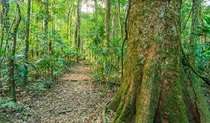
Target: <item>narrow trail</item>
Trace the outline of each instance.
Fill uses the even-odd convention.
[[[23,103],[30,109],[31,115],[27,119],[28,122],[33,123],[102,123],[103,121],[102,114],[102,110],[105,105],[113,97],[115,92],[110,91],[109,89],[106,93],[102,93],[106,90],[105,84],[98,84],[96,81],[95,83],[93,78],[90,74],[90,65],[85,61],[80,62],[80,63],[73,66],[69,68],[67,73],[62,76],[58,81],[57,84],[53,85],[50,89],[45,92],[40,94],[33,97],[28,101]]]

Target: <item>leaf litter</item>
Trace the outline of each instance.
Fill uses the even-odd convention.
[[[9,112],[3,112],[7,115],[11,115],[8,120],[9,122],[20,123],[103,123],[103,117],[102,111],[104,107],[114,96],[116,92],[109,88],[107,86],[105,83],[96,81],[94,79],[90,74],[91,69],[87,61],[81,61],[80,63],[76,64],[68,69],[66,73],[58,79],[56,84],[52,85],[52,87],[46,91],[38,94],[33,94],[25,96],[20,95],[19,99],[24,105],[25,110],[17,114]]]

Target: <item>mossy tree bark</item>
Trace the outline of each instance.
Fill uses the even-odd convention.
[[[3,46],[3,45],[5,38],[5,31],[7,33],[9,29],[9,19],[8,15],[10,6],[9,3],[9,1],[7,0],[2,0],[0,3],[2,4],[2,8],[0,13],[1,15],[0,14],[1,20],[0,19],[1,23],[1,39],[0,48],[4,47]]]
[[[188,50],[190,55],[189,56],[189,61],[190,59],[191,63],[196,63],[194,62],[195,54],[195,50],[196,52],[195,48],[196,44],[199,40],[199,38],[197,34],[198,30],[198,20],[199,10],[199,6],[201,3],[200,1],[202,0],[192,0],[192,5],[193,3],[192,8],[192,18],[191,27],[190,40]]]
[[[133,122],[138,123],[150,123],[154,122],[157,123],[161,122],[166,123],[186,123],[194,120],[189,117],[188,112],[186,108],[189,108],[189,104],[184,100],[188,92],[183,90],[181,74],[182,72],[180,58],[179,40],[180,35],[176,29],[180,29],[180,16],[181,0],[149,0],[145,1],[141,0],[132,0],[130,3],[130,10],[128,20],[128,47],[123,81],[115,97],[108,106],[109,109],[116,111],[113,123],[123,123],[121,122],[129,123]],[[202,115],[205,117],[197,120],[200,122],[209,122],[208,115],[204,115],[199,111],[193,115]],[[205,104],[205,101],[198,103],[201,104]],[[194,85],[193,88],[198,86]]]
[[[183,82],[183,90],[184,100],[186,104],[187,110],[186,109],[188,117],[190,123],[203,123],[210,122],[210,116],[207,104],[203,95],[203,94],[199,81],[201,82],[203,80],[199,80],[197,75],[193,72],[190,70],[193,70],[189,68],[189,64],[191,64],[191,66],[194,66],[196,64],[194,59],[196,58],[195,55],[195,47],[196,43],[200,40],[198,36],[196,34],[198,30],[198,23],[199,9],[201,2],[201,0],[193,0],[192,3],[192,18],[191,29],[189,47],[189,53],[188,66],[184,66],[184,68],[182,72],[184,76],[182,76]]]
[[[9,1],[7,0],[2,0],[0,3],[1,5],[0,16],[1,20],[0,18],[1,27],[1,31],[0,29],[1,33],[1,36],[0,41],[1,39],[0,44],[0,49],[3,49],[3,45],[5,41],[5,39],[7,40],[6,43],[6,45],[4,49],[5,49],[4,54],[6,54],[6,52],[8,41],[6,38],[6,35],[5,34],[10,32],[8,32],[9,28],[9,19],[8,15],[10,6],[9,3]],[[3,86],[1,80],[0,82],[0,93],[2,93],[2,88]],[[2,74],[0,71],[0,78],[2,78]],[[1,70],[3,68],[1,67],[0,67]],[[1,63],[3,61],[2,59]],[[7,35],[9,35],[8,33]]]

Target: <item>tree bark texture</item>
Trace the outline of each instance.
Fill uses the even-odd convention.
[[[44,26],[44,35],[45,45],[47,45],[48,39],[48,30],[49,16],[49,0],[45,0],[44,4],[45,10]],[[43,52],[47,53],[44,51],[48,51],[46,47],[48,46],[44,46]]]
[[[192,8],[192,16],[191,29],[190,38],[189,49],[188,47],[189,51],[189,61],[190,59],[191,63],[196,63],[194,62],[195,54],[195,50],[196,52],[195,47],[197,42],[198,44],[199,40],[199,39],[196,33],[197,33],[198,29],[198,20],[199,10],[199,6],[201,2],[200,1],[202,0],[192,0],[192,5],[193,3]]]
[[[19,25],[21,21],[21,13],[19,5],[17,1],[16,0],[17,14],[17,20],[14,28],[13,41],[12,52],[9,63],[10,68],[9,73],[9,75],[10,79],[9,77],[10,89],[12,98],[15,103],[16,101],[16,93],[15,84],[16,86],[15,81],[15,58],[16,50],[17,36]]]
[[[25,62],[28,62],[28,57],[29,57],[28,53],[29,49],[29,42],[30,38],[29,40],[30,32],[30,19],[31,5],[31,0],[28,0],[28,5],[27,14],[28,18],[27,16],[26,30],[26,34],[25,47]],[[25,68],[23,82],[24,80],[24,86],[26,86],[28,78],[28,67],[25,63],[24,68]]]
[[[180,29],[180,18],[181,0],[132,0],[130,3],[130,10],[128,20],[128,47],[123,81],[114,99],[110,103],[108,107],[116,112],[113,123],[154,123],[187,123],[194,120],[188,116],[187,108],[189,108],[189,104],[184,100],[185,96],[185,92],[182,84],[180,52],[179,45],[179,33],[176,28]],[[201,118],[197,121],[204,123],[209,122],[209,116],[204,115],[197,111],[196,115],[205,116]],[[202,102],[201,105],[206,103]]]
[[[8,15],[10,5],[9,7],[9,1],[7,0],[2,0],[0,3],[2,4],[0,5],[2,10],[0,10],[0,14],[1,30],[0,49],[3,50],[3,45],[6,38],[5,34],[10,32],[8,32],[9,28]],[[0,92],[1,94],[1,90],[3,86],[1,80],[0,82]],[[4,51],[6,55],[6,49],[7,45],[5,45],[5,51]],[[2,77],[1,71],[0,73],[0,77]],[[2,59],[0,62],[1,62],[4,60]],[[7,35],[9,35],[8,33]],[[2,54],[4,54],[3,52]]]
[[[9,20],[8,16],[9,8],[10,8],[9,1],[7,0],[2,0],[1,2],[2,6],[1,19],[1,27],[2,29],[1,34],[2,32],[1,39],[0,48],[2,48],[4,40],[5,40],[5,30],[7,34],[9,29],[9,24],[8,20]]]
[[[109,46],[110,34],[110,29],[111,31],[110,24],[110,17],[111,11],[110,13],[111,9],[111,0],[106,0],[106,10],[105,23],[105,27],[106,29],[105,34],[106,32],[105,38],[106,36],[105,45],[108,46]]]
[[[80,31],[81,17],[80,19],[81,10],[81,6],[82,0],[78,0],[77,3],[77,7],[76,20],[75,25],[74,38],[74,42],[77,49],[77,59],[76,57],[77,64],[79,61],[79,55],[81,46],[79,45],[81,44]]]

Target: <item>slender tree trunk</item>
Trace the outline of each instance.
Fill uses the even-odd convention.
[[[130,12],[128,20],[129,21],[128,30],[128,47],[123,82],[114,99],[110,103],[108,107],[116,112],[113,123],[154,123],[187,123],[194,120],[188,115],[188,102],[185,102],[185,91],[183,91],[184,87],[181,81],[182,81],[180,53],[180,33],[176,30],[180,30],[180,18],[181,0],[150,0],[144,1],[140,0],[136,0],[130,2]],[[204,123],[210,122],[209,113],[203,114],[199,110],[197,114],[200,118],[199,122]],[[202,100],[200,103],[203,107],[206,102]],[[195,85],[192,88],[197,89]]]
[[[124,48],[125,44],[128,39],[128,25],[129,21],[128,23],[128,18],[130,11],[130,0],[128,2],[128,9],[126,15],[124,25],[125,33],[124,40],[123,37],[122,35],[122,40],[123,38],[122,42],[121,53],[121,77],[123,80],[124,70]],[[121,35],[123,34],[122,27],[121,29]]]
[[[71,29],[71,32],[70,33],[72,37],[72,41],[71,44],[72,46],[76,46],[75,43],[75,32],[76,28],[75,30],[76,26],[76,22],[71,21],[70,25]],[[71,18],[73,18],[75,14],[76,11],[75,11],[73,7],[72,15]],[[72,27],[72,25],[73,25],[73,26]]]
[[[73,6],[70,5],[69,10],[70,11],[69,16],[69,22],[68,20],[69,26],[68,25],[69,31],[68,33],[69,37],[69,44],[71,47],[74,41],[72,41],[73,38],[72,37],[73,33],[72,35],[72,29],[73,31],[72,26],[72,21],[73,23],[72,19],[73,13],[74,9],[73,11]]]
[[[27,14],[28,18],[27,16],[26,30],[26,34],[25,47],[25,61],[27,65],[28,62],[29,57],[28,59],[29,56],[28,54],[29,48],[29,42],[30,38],[29,40],[30,36],[30,18],[31,4],[31,0],[28,0],[28,7]],[[24,69],[25,67],[23,82],[24,80],[24,86],[26,86],[28,79],[28,68],[26,64],[25,66],[24,64]]]
[[[110,51],[112,49],[108,46],[110,46],[110,37],[111,29],[110,25],[112,24],[110,24],[111,20],[110,18],[111,12],[111,0],[106,0],[106,7],[105,22],[105,39],[104,43],[105,47],[105,54],[106,56],[110,55]],[[106,71],[108,77],[107,78],[107,83],[108,81],[111,70],[111,64],[112,59],[105,59],[104,65],[104,69],[105,71],[108,67],[110,69],[107,73]]]
[[[187,110],[188,121],[191,123],[203,123],[210,122],[210,115],[207,104],[200,85],[199,82],[200,81],[192,71],[189,71],[192,69],[183,69],[185,70],[181,72],[184,73],[181,75],[186,75],[182,77],[184,81],[183,82],[183,90],[184,100],[187,108],[186,112]],[[189,58],[190,64],[195,64],[195,46],[197,42],[198,44],[199,38],[196,34],[198,30],[197,28],[198,24],[199,8],[201,1],[202,0],[193,0],[192,15],[191,34],[190,32]],[[188,66],[183,67],[184,68]]]
[[[106,29],[105,34],[106,32],[105,38],[106,36],[105,45],[108,46],[109,46],[110,34],[110,28],[111,30],[110,25],[110,17],[111,11],[110,13],[111,9],[111,0],[106,0],[106,11],[105,24]]]
[[[55,30],[55,26],[53,25],[55,25],[54,20],[55,20],[54,11],[53,12],[53,16],[51,17],[53,17],[51,30],[52,34],[52,38],[49,43],[49,48],[50,56],[53,57],[53,44],[52,39],[54,42],[54,38],[53,31]],[[51,64],[50,73],[50,77],[53,81],[54,79],[54,75],[53,77],[54,71],[54,64],[53,66],[54,60],[50,61],[53,62]],[[52,6],[52,5],[51,4],[51,6]],[[54,10],[54,7],[53,8]]]
[[[31,47],[31,57],[33,61],[35,54],[35,52],[36,43],[34,43],[35,46]],[[35,22],[36,18],[32,18],[32,20],[30,16],[30,27],[33,27],[34,27],[36,20]],[[34,14],[33,7],[33,0],[31,3],[31,9],[30,13],[33,15]],[[31,38],[29,38],[33,41],[37,40],[36,39],[35,37],[37,37],[35,35],[31,35]],[[29,45],[30,47],[30,43],[29,41]],[[29,27],[29,32],[30,30],[30,29]],[[29,51],[30,53],[30,50]]]
[[[45,56],[49,55],[49,45],[51,43],[47,41],[49,41],[48,36],[48,31],[49,31],[48,27],[49,29],[48,25],[49,21],[48,23],[49,19],[49,0],[44,0],[44,10],[45,8],[44,13],[45,14],[43,22],[44,36],[44,40],[43,51],[43,55]],[[49,68],[46,68],[44,72],[45,78],[49,77],[49,74],[47,73],[50,73],[50,68],[52,67],[47,67]]]
[[[190,36],[189,51],[189,59],[193,65],[195,62],[194,63],[195,54],[195,50],[196,42],[197,44],[199,40],[197,34],[196,34],[198,30],[198,18],[199,12],[198,14],[199,10],[199,6],[201,2],[200,1],[202,0],[192,0],[193,4],[192,9],[192,16],[191,31]]]
[[[45,0],[45,4],[44,2],[45,8],[45,13],[44,26],[44,38],[45,42],[48,42],[48,26],[49,12],[49,0]],[[46,51],[48,50],[44,48],[44,51]]]
[[[97,22],[98,16],[98,4],[97,0],[94,0],[94,6],[95,10],[94,15],[95,13],[95,18],[96,22]],[[96,24],[97,24],[97,23],[96,23]]]
[[[123,26],[122,28],[123,24],[121,24],[121,11],[120,0],[117,0],[118,7],[117,5],[118,11],[118,24],[119,28],[120,32],[119,30],[120,34],[119,32],[121,38],[123,39]]]
[[[203,27],[204,24],[203,23],[202,8],[202,5],[200,3],[199,8],[199,16],[198,14],[199,18],[199,22],[201,22]],[[201,37],[200,38],[200,43],[205,43],[206,41],[206,32],[203,32]]]
[[[77,11],[76,16],[75,29],[74,36],[74,40],[76,47],[77,51],[76,60],[78,64],[79,61],[79,57],[81,48],[81,44],[80,31],[81,17],[80,19],[81,10],[81,6],[82,0],[78,0],[77,3]]]
[[[0,16],[1,20],[0,18],[1,23],[0,21],[1,25],[1,30],[0,31],[2,32],[1,35],[0,50],[1,50],[2,50],[3,46],[2,47],[4,38],[4,32],[3,19],[3,14],[4,13],[0,12]],[[2,92],[3,83],[4,82],[0,80],[0,96]],[[1,71],[2,67],[0,67],[0,78],[2,78],[2,69]],[[0,51],[1,53],[2,51]]]
[[[3,13],[1,13],[1,18],[0,16],[1,20],[1,37],[0,48],[3,48],[4,36],[5,27],[4,26],[4,20]]]
[[[39,45],[40,45],[39,41],[40,43],[39,38],[38,32],[37,32],[36,37],[36,52],[35,50],[37,59],[39,56]],[[39,29],[39,20],[37,16],[36,21],[37,30]]]
[[[1,34],[0,49],[4,50],[3,49],[3,45],[5,38],[5,30],[7,33],[8,29],[8,25],[9,27],[8,23],[8,19],[9,5],[9,1],[7,0],[3,0],[1,1],[2,9],[0,13],[1,15],[0,14],[1,28]],[[3,81],[2,83],[0,80],[0,91],[1,93],[2,85]],[[1,74],[1,70],[0,73],[0,78],[2,77]],[[3,60],[4,55],[2,58]]]
[[[14,102],[16,102],[16,96],[15,81],[15,58],[16,50],[17,34],[18,30],[21,19],[21,13],[19,5],[17,1],[16,0],[17,13],[18,11],[17,19],[14,29],[13,42],[12,53],[10,57],[9,66],[10,66],[9,75],[10,76],[9,81],[11,85],[10,92],[11,90],[11,95]]]
[[[69,27],[70,23],[70,9],[68,10],[67,19],[67,27],[66,32],[67,36],[67,40],[69,40],[69,34],[70,36],[69,29],[70,25]]]
[[[2,30],[1,34],[2,36],[1,37],[0,48],[4,47],[3,46],[3,45],[5,38],[5,31],[7,36],[8,35],[10,34],[7,34],[9,29],[10,24],[9,23],[9,19],[8,15],[9,9],[10,8],[9,1],[7,0],[2,0],[1,2],[2,6],[1,19],[1,24]]]
[[[7,49],[9,49],[9,40],[11,37],[11,29],[13,25],[15,20],[14,19],[12,23],[10,26],[9,20],[9,16],[8,16],[10,8],[10,5],[9,0],[2,0],[1,3],[2,7],[1,18],[2,16],[1,20],[1,24],[2,30],[1,35],[2,33],[1,37],[0,48],[1,48],[3,52],[2,51],[2,56],[0,61],[1,63],[3,68],[9,71],[8,68],[9,68],[7,63],[7,65],[5,63],[3,66],[3,64],[2,63],[5,62],[5,58],[7,54]],[[3,82],[0,82],[0,88],[4,87],[3,86],[3,84],[2,86]],[[0,72],[0,78],[2,77]],[[4,47],[3,49],[3,45],[5,43]],[[6,65],[5,67],[4,65],[5,65]],[[10,89],[11,91],[11,88]]]
[[[10,8],[9,4],[9,0],[3,0],[1,1],[2,7],[2,11],[1,15],[2,19],[1,17],[1,22],[2,32],[0,33],[2,33],[0,45],[0,48],[2,48],[3,42],[5,38],[4,39],[5,35],[5,31],[8,32],[9,28],[8,16],[9,8]]]
[[[68,12],[66,18],[68,19],[66,21],[67,25],[66,32],[67,40],[69,40],[69,26],[70,22],[69,24],[70,20],[69,21],[70,17],[70,7],[67,12]],[[66,3],[69,8],[69,1],[67,0]]]
[[[68,30],[67,34],[69,35],[69,45],[71,46],[73,41],[72,40],[72,18],[73,12],[73,8],[71,5],[69,9],[68,23]]]
[[[116,9],[117,7],[115,5],[115,12],[113,16],[112,25],[113,29],[112,27],[112,39],[116,38],[117,34],[116,28],[117,26],[117,10]]]

